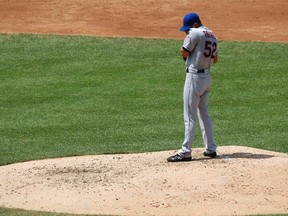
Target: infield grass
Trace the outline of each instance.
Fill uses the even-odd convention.
[[[142,152],[178,149],[182,142],[184,131],[182,116],[182,93],[185,76],[184,62],[179,55],[179,48],[182,44],[182,40],[110,38],[87,37],[81,36],[13,35],[0,34],[0,41],[0,92],[1,96],[0,139],[0,165],[30,160],[78,155]],[[287,67],[288,44],[250,42],[246,43],[234,42],[220,42],[220,62],[212,68],[213,86],[210,98],[210,113],[214,123],[215,137],[218,145],[240,145],[288,153],[287,137],[288,119],[288,80]],[[196,135],[194,147],[203,147],[199,129]]]

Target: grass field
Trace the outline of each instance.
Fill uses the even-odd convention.
[[[81,36],[13,35],[0,34],[0,93],[1,97],[0,110],[0,166],[23,161],[79,155],[142,152],[178,149],[183,141],[182,94],[185,75],[184,62],[179,55],[179,49],[182,44],[182,40],[110,38],[87,37]],[[215,137],[218,145],[240,145],[288,153],[287,137],[288,119],[288,79],[287,68],[288,44],[249,42],[220,42],[219,63],[213,67],[213,87],[210,98],[210,113],[214,123]],[[193,147],[203,147],[199,130]]]

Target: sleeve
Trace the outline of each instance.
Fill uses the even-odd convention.
[[[197,35],[192,33],[194,32],[192,31],[190,31],[188,35],[185,38],[182,46],[183,48],[184,49],[190,52],[191,53],[194,49],[197,43]]]

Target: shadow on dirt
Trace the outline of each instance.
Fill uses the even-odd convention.
[[[220,155],[219,154],[217,158],[221,159],[224,158],[238,158],[255,159],[265,159],[274,157],[274,155],[263,154],[247,153],[239,152],[235,152],[237,153],[228,154],[224,154]]]
[[[210,160],[225,159],[235,159],[239,158],[248,159],[266,159],[270,158],[275,157],[274,155],[264,154],[247,153],[241,152],[234,152],[236,153],[226,154],[218,154],[216,158],[203,157],[197,158],[193,157],[193,161],[206,161]]]

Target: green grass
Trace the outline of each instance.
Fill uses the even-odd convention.
[[[7,35],[3,34],[0,37],[0,78],[1,108],[0,128],[1,132],[0,149],[0,165],[30,160],[88,154],[121,153],[155,151],[179,148],[183,138],[182,105],[182,93],[185,76],[183,60],[179,56],[179,48],[182,44],[182,40],[157,40],[118,38],[107,38],[67,36]],[[285,58],[288,54],[288,44],[220,42],[220,63],[213,68],[213,87],[210,99],[210,111],[214,124],[216,141],[220,145],[242,145],[283,152],[288,152],[287,138],[288,88],[287,62]],[[201,137],[198,131],[194,147],[202,147]]]
[[[143,40],[117,39],[86,37],[36,36],[26,35],[1,35],[1,42],[1,95],[1,147],[0,164],[6,164],[33,159],[68,156],[72,155],[155,151],[167,148],[175,148],[175,143],[179,144],[182,135],[181,96],[183,77],[182,71],[177,71],[182,62],[177,56],[178,52],[179,41],[157,40]]]
[[[182,142],[184,130],[182,116],[182,93],[185,76],[183,60],[179,56],[179,47],[183,44],[181,40],[106,38],[76,36],[12,35],[0,34],[0,41],[0,116],[0,166],[23,161],[76,155],[142,152],[178,149]],[[210,98],[210,113],[213,120],[217,145],[240,145],[288,153],[287,137],[288,119],[288,79],[287,68],[288,44],[264,43],[220,42],[220,62],[213,67],[213,87]],[[0,208],[0,215],[60,215]],[[202,147],[202,140],[198,129],[194,147]]]
[[[288,64],[285,56],[288,54],[288,44],[258,43],[228,43],[224,42],[220,48],[221,51],[220,56],[222,60],[219,64],[216,71],[213,75],[214,81],[214,87],[212,95],[212,113],[214,120],[216,135],[218,141],[220,145],[244,145],[264,149],[284,152],[288,152],[287,138],[288,118],[287,120],[288,106],[288,87],[287,83],[288,79],[287,70]]]

